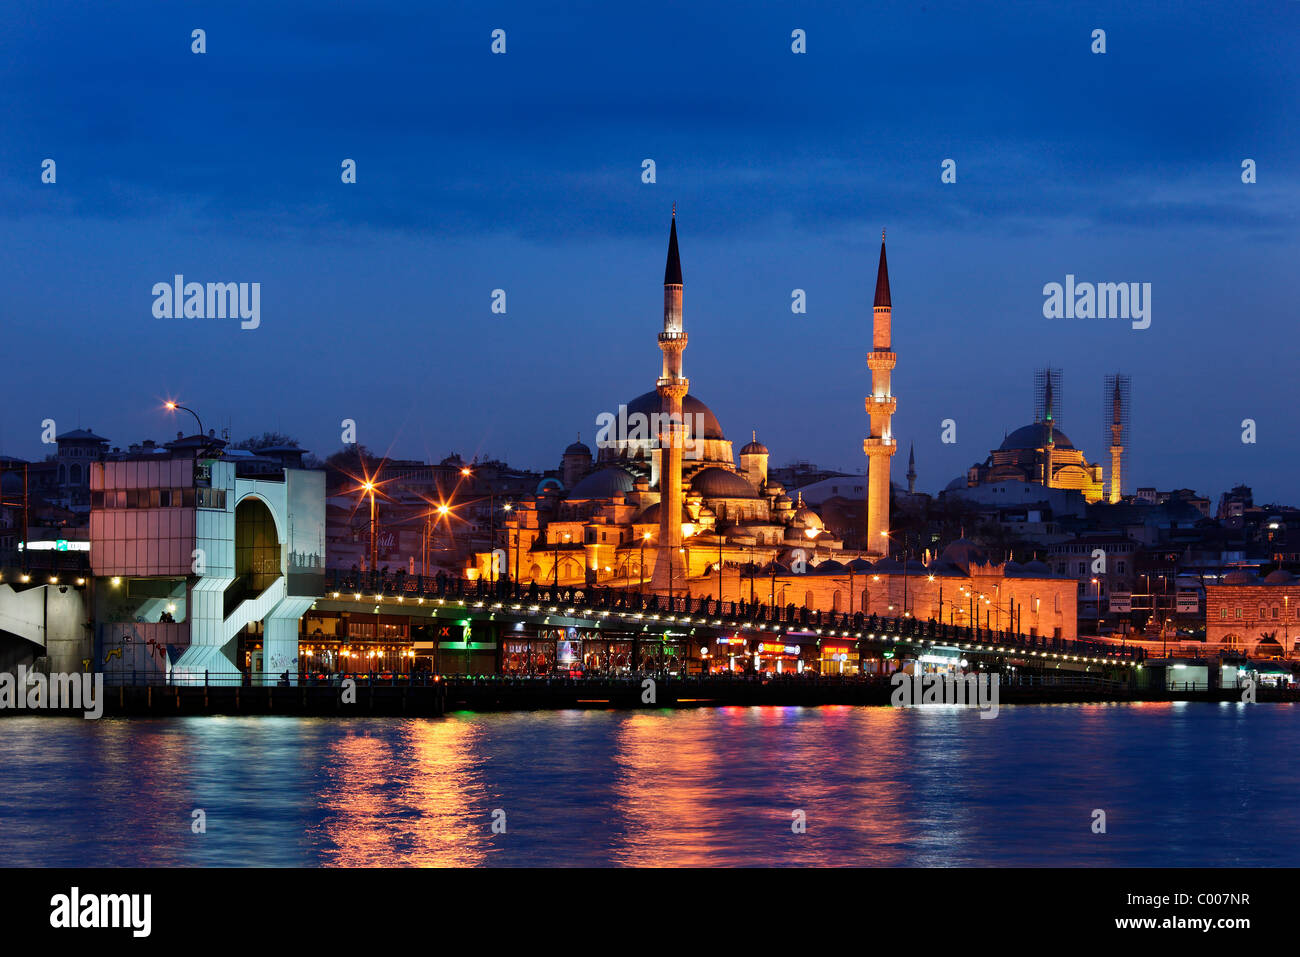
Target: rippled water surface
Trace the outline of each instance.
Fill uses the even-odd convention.
[[[1295,768],[1300,708],[1288,705],[1148,704],[1007,707],[992,721],[971,710],[832,707],[456,714],[440,720],[249,718],[191,718],[166,720],[6,718],[0,725],[0,865],[980,865],[1300,865],[1300,775]],[[1093,809],[1106,811],[1107,834],[1092,833]],[[194,809],[206,812],[206,834],[191,833]],[[791,833],[795,810],[806,814],[807,833]],[[504,810],[506,834],[491,832],[495,810]]]

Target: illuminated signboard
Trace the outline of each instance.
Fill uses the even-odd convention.
[[[784,645],[776,643],[759,643],[758,650],[759,654],[774,655],[780,655],[799,656],[800,649],[798,645]]]
[[[48,550],[67,551],[90,551],[90,543],[86,541],[77,541],[59,540],[55,541],[46,540],[42,541],[21,542],[17,545],[19,551],[25,550],[34,551]]]

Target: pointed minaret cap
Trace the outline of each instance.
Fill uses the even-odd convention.
[[[675,203],[674,203],[671,229],[664,281],[665,286],[683,284],[675,222]]]
[[[891,307],[890,291],[885,248],[885,231],[882,227],[882,241],[875,294],[874,307]]]

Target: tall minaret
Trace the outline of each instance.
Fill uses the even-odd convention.
[[[1122,486],[1122,456],[1124,449],[1123,433],[1124,425],[1123,399],[1121,392],[1121,376],[1116,375],[1112,398],[1112,413],[1110,427],[1112,439],[1110,448],[1111,458],[1111,475],[1109,495],[1109,503],[1117,503],[1121,500]]]
[[[685,591],[686,572],[678,554],[682,538],[682,470],[684,437],[683,400],[688,391],[689,381],[682,373],[682,354],[689,341],[683,327],[683,283],[678,248],[674,204],[664,282],[664,308],[663,329],[657,338],[663,357],[661,375],[657,382],[657,391],[661,397],[662,425],[659,436],[660,454],[660,526],[652,584],[657,593]]]
[[[910,445],[909,454],[909,459],[907,476],[908,488],[909,494],[914,494],[915,490],[914,487],[916,478],[914,452],[914,442]]]
[[[897,449],[890,425],[897,402],[892,395],[891,374],[896,362],[896,355],[891,349],[891,304],[885,248],[885,233],[883,229],[873,310],[873,345],[866,361],[872,374],[872,394],[865,399],[865,407],[870,416],[870,433],[862,445],[869,461],[866,553],[885,557],[889,551],[888,533],[890,518],[890,460]]]
[[[1044,485],[1048,488],[1052,488],[1053,472],[1054,442],[1053,395],[1051,378],[1052,374],[1050,367],[1046,373],[1045,410],[1045,426],[1046,432]]]

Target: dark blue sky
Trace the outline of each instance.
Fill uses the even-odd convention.
[[[161,399],[175,396],[236,436],[285,430],[322,455],[340,447],[340,420],[357,419],[360,442],[401,456],[494,455],[528,467],[551,467],[578,431],[592,444],[596,415],[654,386],[669,208],[678,202],[691,390],[709,403],[734,441],[756,428],[779,465],[795,457],[861,470],[872,294],[881,225],[889,228],[899,442],[915,441],[921,489],[936,491],[1032,416],[1032,370],[1049,363],[1065,369],[1063,430],[1094,459],[1103,458],[1102,376],[1117,369],[1133,376],[1133,433],[1127,485],[1189,486],[1211,496],[1242,480],[1262,499],[1295,500],[1297,235],[1300,4],[831,4],[488,4],[70,3],[9,0],[0,32],[0,194],[5,384],[0,450],[38,458],[41,419],[90,427],[121,445],[190,428],[159,412]],[[1141,332],[1118,320],[1045,320],[1042,287],[1070,273],[1082,280],[1152,283],[1152,327]],[[153,318],[151,287],[178,272],[192,280],[261,282],[261,328],[244,331],[233,320]],[[940,444],[942,419],[957,419],[958,444]],[[791,289],[807,290],[808,314],[790,313]],[[339,182],[344,157],[358,161],[358,184]],[[1258,421],[1258,444],[1241,443],[1241,419]],[[807,30],[808,54],[790,53],[792,29]],[[490,33],[507,30],[507,55],[490,54]],[[507,290],[508,314],[490,312],[492,289]],[[940,183],[941,160],[957,160],[957,184]],[[189,52],[194,27],[207,30],[207,54]],[[1258,162],[1258,184],[1241,183],[1242,159]],[[39,182],[44,158],[57,160],[57,184]],[[641,184],[642,159],[657,161],[658,183]],[[1106,29],[1107,53],[1090,53],[1092,29]]]

